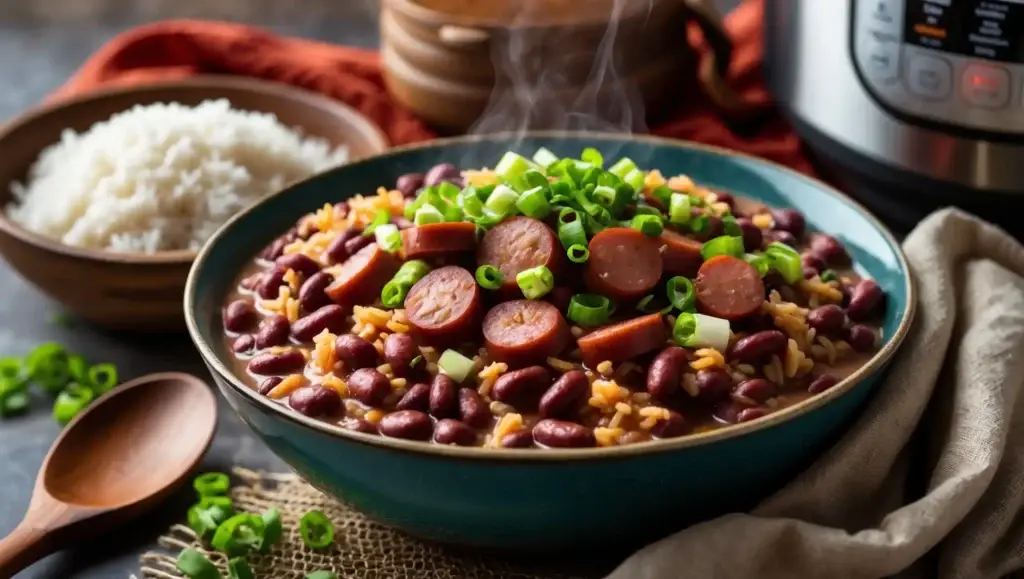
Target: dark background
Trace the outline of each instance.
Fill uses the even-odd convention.
[[[90,54],[118,33],[133,26],[165,18],[212,18],[256,24],[280,33],[373,48],[377,43],[376,0],[55,0],[0,0],[0,120],[9,119],[59,86]],[[169,336],[147,339],[103,333],[87,327],[54,323],[58,308],[0,262],[0,356],[23,355],[41,342],[56,341],[96,362],[116,362],[124,379],[155,371],[178,370],[208,376],[186,336]],[[18,576],[25,579],[126,578],[139,571],[138,555],[154,547],[156,539],[169,525],[182,520],[192,494],[186,489],[145,519],[44,560]],[[26,509],[38,468],[59,429],[49,415],[49,402],[39,399],[30,415],[0,423],[0,537],[14,528]],[[226,471],[236,464],[253,469],[287,470],[222,403],[219,432],[202,468]],[[714,0],[723,9],[737,4],[739,0]]]

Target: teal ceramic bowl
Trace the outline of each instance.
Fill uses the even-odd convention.
[[[372,518],[421,538],[473,547],[539,551],[560,551],[608,544],[637,544],[716,515],[749,509],[805,467],[843,433],[882,378],[911,324],[915,301],[913,285],[902,251],[887,230],[861,207],[824,184],[766,161],[689,143],[635,136],[535,133],[518,141],[512,136],[450,139],[399,149],[327,172],[275,194],[230,221],[210,240],[195,261],[185,289],[185,310],[189,331],[225,398],[272,450],[312,484]],[[221,340],[220,308],[235,276],[253,255],[311,209],[392,183],[401,174],[422,171],[444,160],[464,167],[492,166],[507,149],[530,154],[542,145],[560,155],[578,155],[585,146],[597,147],[607,158],[630,157],[643,167],[660,169],[665,175],[688,174],[700,183],[745,195],[777,207],[793,207],[804,213],[811,228],[835,234],[849,250],[862,272],[877,280],[887,294],[883,347],[864,367],[826,393],[756,421],[694,436],[604,449],[550,450],[496,450],[450,447],[365,435],[306,418],[256,394],[229,370],[230,353]]]

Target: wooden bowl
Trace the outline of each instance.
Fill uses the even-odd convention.
[[[37,107],[0,128],[0,204],[5,207],[10,200],[10,183],[24,180],[29,169],[44,148],[58,141],[65,128],[81,131],[135,105],[172,101],[194,106],[207,99],[227,98],[234,108],[275,114],[282,123],[302,129],[306,134],[322,138],[336,146],[347,146],[351,160],[372,156],[389,148],[386,138],[374,124],[352,108],[320,95],[273,82],[237,77],[202,76],[196,78],[97,91],[79,97]],[[185,281],[196,251],[169,251],[152,254],[107,252],[70,246],[18,226],[0,211],[0,253],[19,274],[80,319],[108,329],[142,331],[175,331],[184,329],[182,298]]]

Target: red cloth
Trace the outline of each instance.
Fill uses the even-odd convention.
[[[223,22],[175,20],[143,26],[121,34],[95,53],[52,98],[68,96],[103,86],[129,84],[207,73],[244,75],[283,82],[313,90],[350,104],[381,126],[394,145],[430,139],[435,135],[408,111],[395,104],[385,90],[377,52],[301,39],[277,36],[261,29]],[[651,131],[658,135],[697,141],[764,157],[811,173],[796,136],[781,118],[772,118],[762,125],[756,135],[739,137],[726,128],[706,101],[697,100],[682,107],[677,117]],[[748,101],[765,104],[768,100],[760,69],[763,50],[760,33],[764,0],[748,0],[727,16],[725,24],[734,42],[734,57],[727,81]]]

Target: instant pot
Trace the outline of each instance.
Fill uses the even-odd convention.
[[[1024,232],[1021,216],[1024,205],[1024,0],[765,0],[765,65],[769,89],[826,174],[898,230],[907,230],[935,207],[956,205],[1001,224],[1020,238]]]

